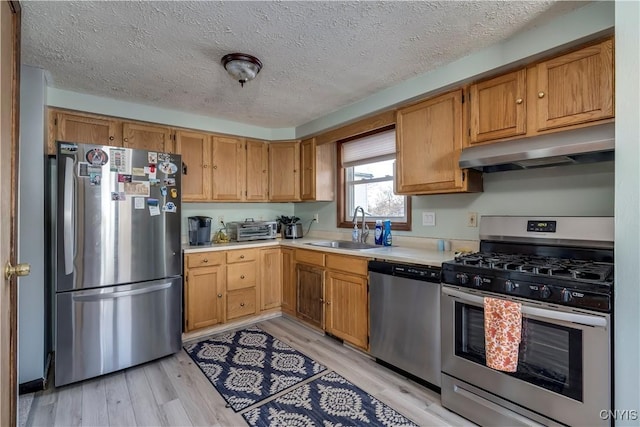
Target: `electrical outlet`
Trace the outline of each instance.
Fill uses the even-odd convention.
[[[467,221],[467,226],[470,227],[477,227],[478,225],[478,223],[477,212],[468,212]]]
[[[218,215],[218,224],[220,224],[224,223],[224,216],[220,215],[219,217]]]
[[[319,217],[318,213],[315,213],[313,217],[313,219],[318,225],[319,223]]]
[[[435,226],[435,212],[422,211],[422,225],[425,226]]]

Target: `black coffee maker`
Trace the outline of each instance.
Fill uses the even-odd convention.
[[[188,217],[189,241],[189,245],[195,246],[202,245],[209,245],[211,242],[211,224],[212,218],[204,216],[194,216],[192,217]]]

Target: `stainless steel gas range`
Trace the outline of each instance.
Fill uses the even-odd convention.
[[[442,361],[442,405],[482,425],[609,425],[600,415],[612,407],[612,373],[611,356],[613,281],[613,255],[614,223],[612,217],[516,217],[484,216],[480,223],[480,252],[459,257],[442,265],[441,313]],[[516,372],[509,373],[487,368],[485,355],[484,296],[521,302],[522,331]]]

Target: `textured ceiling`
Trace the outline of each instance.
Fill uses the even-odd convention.
[[[286,2],[96,1],[23,1],[22,63],[48,70],[53,78],[52,85],[58,88],[268,127],[294,127],[316,119],[375,93],[508,38],[518,32],[544,24],[555,17],[585,5],[585,2],[526,1],[360,2]],[[265,66],[257,78],[241,88],[220,65],[220,58],[230,52],[243,52],[259,57]]]

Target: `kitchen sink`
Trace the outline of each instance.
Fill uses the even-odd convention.
[[[336,241],[328,241],[312,242],[307,244],[313,246],[343,249],[358,250],[369,249],[373,249],[380,248],[380,246],[373,245],[365,243],[358,242],[346,241],[334,240]]]

